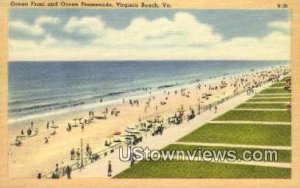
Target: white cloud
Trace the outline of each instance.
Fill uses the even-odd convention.
[[[10,22],[10,28],[15,30],[27,33],[33,35],[41,35],[45,32],[44,31],[39,25],[30,25],[26,23],[19,21],[12,21],[14,22]]]
[[[36,25],[40,25],[39,26],[46,24],[56,24],[60,22],[59,18],[57,17],[46,16],[42,16],[38,18],[35,20]]]
[[[290,29],[290,25],[292,24],[288,21],[274,21],[272,22],[271,22],[267,25],[270,27],[276,29],[286,30],[289,31]]]
[[[64,28],[64,30],[71,33],[73,32],[77,32],[81,34],[94,34],[98,35],[104,30],[104,26],[105,26],[101,18],[95,17],[84,17],[80,18],[76,17],[71,17],[67,23]]]
[[[224,40],[220,34],[216,33],[210,25],[201,23],[192,15],[187,13],[177,13],[173,20],[162,18],[155,19],[150,21],[142,17],[133,19],[129,25],[123,31],[108,27],[100,17],[71,17],[63,28],[65,32],[96,36],[90,44],[82,45],[76,41],[66,40],[62,41],[48,35],[44,41],[35,43],[31,41],[10,40],[10,59],[13,60],[47,60],[51,57],[51,60],[140,60],[151,60],[158,59],[162,60],[181,59],[193,60],[198,59],[221,59],[270,60],[290,60],[290,37],[282,28],[288,29],[288,23],[280,22],[272,22],[267,25],[274,31],[263,37],[238,37],[228,40]],[[37,18],[36,23],[41,22]]]
[[[34,24],[29,24],[25,22],[19,21],[13,21],[9,22],[10,29],[12,29],[21,32],[31,35],[37,36],[44,35],[44,30],[42,27],[42,25],[47,24],[55,24],[59,22],[59,18],[55,17],[45,16],[41,16],[35,20]]]

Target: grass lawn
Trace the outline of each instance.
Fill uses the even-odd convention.
[[[225,151],[234,150],[236,153],[237,158],[242,160],[243,155],[243,151],[249,150],[253,152],[258,150],[264,152],[268,151],[263,149],[247,148],[240,148],[222,147],[205,146],[201,146],[201,151],[209,150],[212,151],[225,153]],[[199,146],[189,145],[182,145],[172,144],[174,145],[170,145],[163,149],[161,150],[176,151],[189,151],[192,153],[199,150]],[[276,150],[278,159],[277,162],[291,162],[291,151],[289,150]],[[265,160],[271,162],[275,162],[274,160],[272,161],[268,158],[267,159],[269,160]]]
[[[246,108],[261,109],[286,109],[286,104],[261,104],[257,103],[259,104],[249,103],[244,103],[240,105],[236,108]]]
[[[268,94],[273,93],[271,94],[276,93],[291,93],[289,91],[283,88],[268,88],[263,90],[259,93],[264,94]]]
[[[221,143],[244,144],[258,145],[291,146],[291,127],[288,125],[271,125],[249,124],[218,124],[208,123],[189,134],[180,139],[179,141],[184,142],[194,142],[217,143]]]
[[[126,170],[115,176],[115,178],[274,178],[287,179],[291,178],[291,169],[268,167],[254,166],[231,164],[223,164],[219,163],[190,161],[166,162],[162,161],[154,162],[149,162],[143,161],[136,164],[132,167]]]
[[[215,120],[225,121],[228,120],[251,121],[266,121],[273,122],[271,121],[280,122],[291,122],[291,115],[290,111],[230,111],[216,118]]]
[[[246,102],[290,102],[291,100],[291,98],[251,98],[251,99]]]
[[[271,87],[281,87],[285,86],[286,83],[284,82],[278,82],[273,84],[272,83]]]
[[[289,77],[286,77],[281,80],[280,81],[280,82],[284,82],[288,79],[291,79],[290,75]]]

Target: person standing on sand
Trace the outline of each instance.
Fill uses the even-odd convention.
[[[217,106],[215,106],[215,113],[217,113]]]
[[[75,149],[73,147],[71,151],[70,150],[71,160],[73,160],[75,159]]]
[[[70,166],[67,166],[65,170],[66,175],[67,173],[67,178],[70,179],[71,179],[71,175],[72,169]]]
[[[46,128],[49,129],[49,121],[47,121],[47,123]]]
[[[77,160],[80,160],[80,149],[78,148],[76,152]]]
[[[111,177],[112,173],[112,168],[111,161],[108,161],[108,177]]]

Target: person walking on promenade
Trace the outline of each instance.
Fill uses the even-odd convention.
[[[108,161],[108,177],[111,177],[112,173],[112,168],[111,161]]]

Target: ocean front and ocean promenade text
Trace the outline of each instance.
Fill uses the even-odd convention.
[[[49,8],[54,7],[74,8],[78,7],[83,8],[98,8],[96,7],[103,8],[172,8],[172,5],[166,2],[157,2],[153,1],[153,2],[150,1],[133,3],[121,2],[113,2],[93,1],[75,1],[73,2],[61,1],[45,2],[39,1],[11,1],[10,4],[11,7],[17,7],[15,8],[22,7],[37,7],[35,8],[45,7]]]

